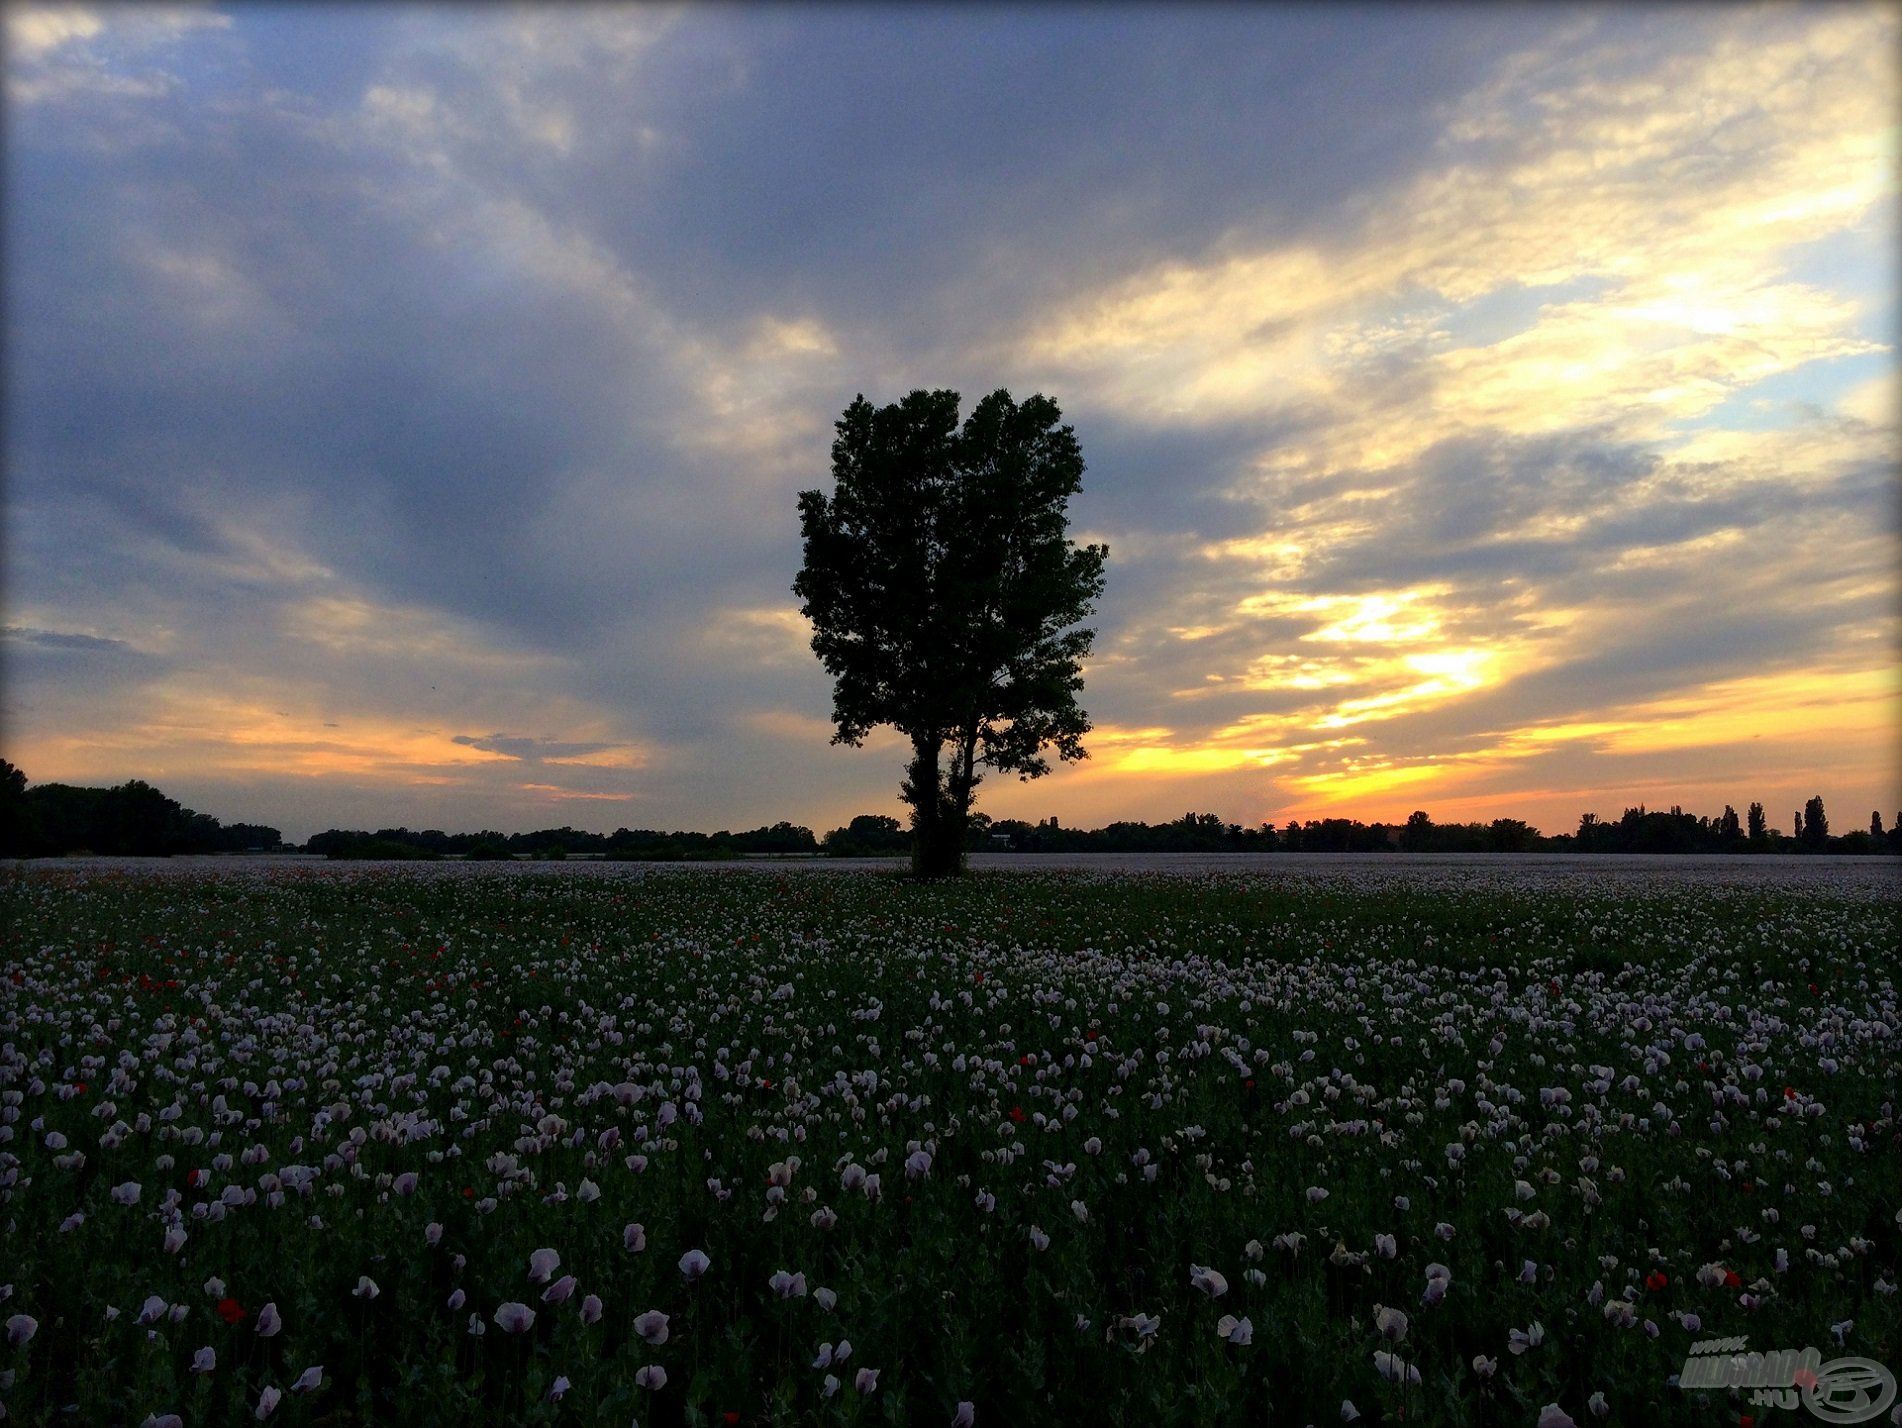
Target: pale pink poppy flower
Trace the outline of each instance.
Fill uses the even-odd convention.
[[[1246,1347],[1252,1344],[1252,1322],[1246,1317],[1239,1319],[1231,1315],[1224,1315],[1218,1321],[1217,1328],[1218,1336],[1233,1345]]]
[[[830,1342],[822,1343],[810,1366],[814,1368],[826,1368],[832,1365],[834,1357],[834,1347]]]
[[[506,1332],[513,1334],[525,1333],[533,1326],[537,1313],[524,1303],[509,1301],[500,1305],[493,1316],[496,1324]]]
[[[1544,1405],[1537,1421],[1537,1428],[1577,1428],[1575,1420],[1555,1403]]]
[[[124,1206],[136,1205],[141,1198],[142,1186],[137,1182],[128,1181],[111,1188],[110,1197],[114,1203]]]
[[[1543,1325],[1535,1320],[1527,1330],[1511,1329],[1509,1333],[1509,1351],[1516,1356],[1521,1355],[1529,1350],[1542,1344],[1544,1336]]]
[[[1489,1358],[1483,1355],[1476,1355],[1472,1361],[1472,1368],[1479,1377],[1486,1379],[1492,1378],[1497,1373],[1498,1363],[1497,1358]]]
[[[1603,1391],[1597,1391],[1592,1394],[1587,1403],[1588,1409],[1594,1417],[1602,1419],[1609,1416],[1611,1409]]]
[[[20,1347],[31,1341],[38,1331],[39,1325],[37,1319],[25,1314],[15,1314],[7,1319],[5,1328],[9,1346]]]
[[[367,1275],[361,1275],[357,1285],[352,1292],[353,1296],[369,1300],[380,1296],[380,1288],[372,1278]]]
[[[253,1416],[256,1421],[262,1421],[275,1411],[282,1397],[282,1391],[275,1387],[267,1385],[261,1390],[259,1400]]]
[[[137,1323],[141,1325],[151,1325],[166,1314],[168,1305],[163,1296],[151,1295],[145,1300],[137,1317]]]
[[[644,1251],[646,1244],[645,1228],[637,1223],[630,1223],[624,1227],[623,1236],[624,1247],[628,1252],[635,1253]]]
[[[662,1389],[667,1381],[667,1375],[664,1367],[657,1365],[646,1365],[636,1372],[634,1380],[636,1387],[656,1392]]]
[[[210,1345],[199,1349],[195,1352],[190,1369],[192,1373],[201,1375],[213,1372],[216,1366],[216,1356],[215,1351]]]
[[[705,1275],[710,1266],[710,1259],[702,1250],[694,1249],[683,1254],[678,1263],[679,1270],[689,1282],[695,1282]]]
[[[590,1294],[583,1299],[580,1312],[583,1323],[590,1325],[598,1322],[602,1317],[604,1305],[598,1295]]]
[[[1417,1385],[1421,1383],[1421,1377],[1417,1368],[1407,1363],[1397,1355],[1387,1351],[1376,1351],[1373,1355],[1374,1366],[1384,1379],[1391,1383],[1403,1383]]]
[[[601,1192],[597,1184],[588,1178],[584,1177],[577,1188],[576,1199],[582,1203],[593,1203],[600,1198]]]
[[[1305,1193],[1309,1204],[1317,1204],[1328,1198],[1329,1192],[1324,1188],[1316,1186],[1310,1186]]]
[[[1341,1404],[1340,1415],[1343,1422],[1350,1424],[1359,1420],[1362,1415],[1355,1405],[1349,1400],[1344,1399]]]
[[[974,1404],[969,1401],[959,1401],[948,1428],[974,1428],[975,1415]]]
[[[880,1370],[866,1368],[862,1368],[857,1371],[854,1383],[856,1391],[863,1395],[869,1395],[876,1391]]]
[[[1399,1343],[1405,1339],[1409,1326],[1408,1316],[1400,1310],[1376,1305],[1375,1318],[1376,1328],[1381,1338],[1393,1343]]]
[[[669,1316],[660,1310],[649,1310],[633,1319],[633,1329],[640,1338],[651,1345],[657,1346],[666,1342],[669,1336]]]
[[[307,1367],[292,1385],[292,1392],[303,1393],[313,1392],[321,1386],[325,1366],[320,1364]]]
[[[843,1190],[850,1191],[862,1187],[867,1180],[868,1172],[855,1162],[847,1165],[841,1176],[841,1182]]]
[[[431,1222],[425,1226],[425,1238],[428,1245],[434,1248],[440,1244],[444,1231],[444,1225],[439,1222]]]
[[[1189,1278],[1190,1285],[1211,1298],[1220,1297],[1228,1291],[1228,1284],[1225,1277],[1220,1272],[1208,1267],[1191,1264]]]
[[[850,1356],[853,1351],[850,1341],[842,1338],[833,1351],[832,1360],[834,1364],[843,1364]]]
[[[418,1186],[419,1178],[416,1172],[404,1172],[396,1177],[391,1187],[394,1194],[400,1197],[406,1197],[414,1194]]]
[[[866,1176],[863,1188],[863,1193],[868,1200],[875,1201],[879,1199],[882,1192],[882,1177],[875,1172]]]
[[[1392,1234],[1377,1233],[1374,1238],[1376,1254],[1379,1258],[1391,1260],[1397,1257],[1397,1241]]]
[[[929,1174],[933,1161],[933,1156],[928,1152],[921,1149],[912,1153],[905,1162],[905,1170],[908,1179],[919,1179]]]
[[[169,1256],[180,1252],[189,1238],[188,1233],[180,1226],[175,1225],[167,1228],[163,1239],[162,1252]]]
[[[459,1287],[452,1291],[447,1301],[446,1307],[452,1312],[460,1311],[466,1302],[466,1292]]]
[[[282,1326],[280,1314],[276,1304],[272,1301],[265,1304],[260,1310],[257,1316],[254,1331],[259,1337],[268,1338],[276,1336],[281,1330]]]
[[[837,1376],[827,1373],[822,1381],[821,1389],[822,1397],[829,1398],[835,1395],[840,1387],[840,1382]]]
[[[473,1312],[469,1315],[466,1332],[470,1337],[482,1337],[486,1335],[487,1326],[478,1313]]]
[[[566,1302],[572,1295],[579,1282],[573,1274],[563,1276],[548,1287],[542,1295],[542,1303],[554,1305]]]
[[[528,1279],[533,1284],[547,1284],[552,1278],[561,1261],[558,1252],[551,1248],[541,1248],[532,1253],[529,1260]]]
[[[832,1311],[837,1301],[836,1293],[829,1288],[822,1287],[813,1291],[812,1297],[817,1305],[826,1312]]]
[[[172,1413],[161,1415],[149,1415],[141,1424],[141,1428],[184,1428],[184,1421],[181,1415]]]
[[[571,1389],[572,1385],[570,1380],[565,1376],[557,1376],[548,1392],[548,1398],[552,1401],[559,1401],[565,1393]]]
[[[807,1290],[806,1276],[801,1272],[795,1274],[782,1270],[774,1273],[769,1280],[769,1287],[778,1298],[783,1299],[806,1296]]]
[[[1028,1239],[1032,1246],[1040,1252],[1046,1251],[1050,1244],[1049,1236],[1039,1226],[1031,1225],[1028,1231]]]

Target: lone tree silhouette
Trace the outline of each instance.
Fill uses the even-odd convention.
[[[833,493],[808,490],[799,495],[805,564],[792,588],[814,628],[812,647],[834,680],[834,742],[858,746],[875,726],[891,725],[911,742],[913,754],[901,792],[912,811],[912,868],[922,878],[962,872],[965,833],[981,765],[1035,779],[1051,770],[1047,749],[1066,761],[1087,757],[1081,741],[1091,726],[1077,699],[1094,631],[1079,627],[1102,591],[1106,546],[1075,544],[1067,538],[1067,499],[1080,489],[1084,464],[1076,438],[1054,402],[1037,394],[1018,404],[1002,389],[980,400],[960,429],[958,392],[915,390],[898,403],[876,408],[859,395],[838,420],[832,452]]]

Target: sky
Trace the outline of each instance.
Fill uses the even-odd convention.
[[[830,745],[830,690],[797,610],[798,490],[827,484],[832,424],[856,394],[891,402],[915,387],[1049,394],[1075,429],[1088,465],[1072,531],[1111,550],[1085,690],[1091,757],[1038,781],[987,780],[982,811],[1082,825],[1208,810],[1234,822],[1519,816],[1552,833],[1639,803],[1713,813],[1761,799],[1777,828],[1813,793],[1842,830],[1902,807],[1897,545],[1898,6],[586,7],[9,7],[6,16],[4,623],[0,750],[37,782],[151,781],[195,809],[304,836],[328,826],[742,828],[787,818],[823,831],[860,812],[897,812],[904,749],[886,732],[858,750]]]

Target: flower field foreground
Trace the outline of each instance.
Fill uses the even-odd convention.
[[[1171,1423],[1734,1424],[1769,1413],[1742,1392],[1677,1385],[1693,1343],[1722,1338],[1902,1366],[1896,889],[1891,869],[1840,885],[1521,876],[1500,871],[1155,875],[1002,872],[923,889],[882,874],[420,868],[26,869],[0,874],[6,972],[0,1002],[0,1397],[15,1422],[87,1424]]]

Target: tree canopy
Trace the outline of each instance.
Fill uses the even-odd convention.
[[[793,589],[814,629],[812,646],[834,683],[834,742],[858,746],[875,726],[892,726],[914,747],[901,795],[912,809],[914,870],[924,876],[957,872],[980,766],[1035,778],[1049,772],[1051,752],[1060,760],[1082,759],[1089,720],[1077,700],[1094,632],[1081,626],[1102,590],[1107,547],[1067,539],[1068,499],[1080,490],[1084,464],[1079,445],[1054,401],[1037,394],[1018,404],[1002,389],[980,400],[960,427],[958,392],[915,390],[897,403],[876,408],[860,394],[841,416],[832,450],[833,493],[807,490],[799,497],[805,561]]]

